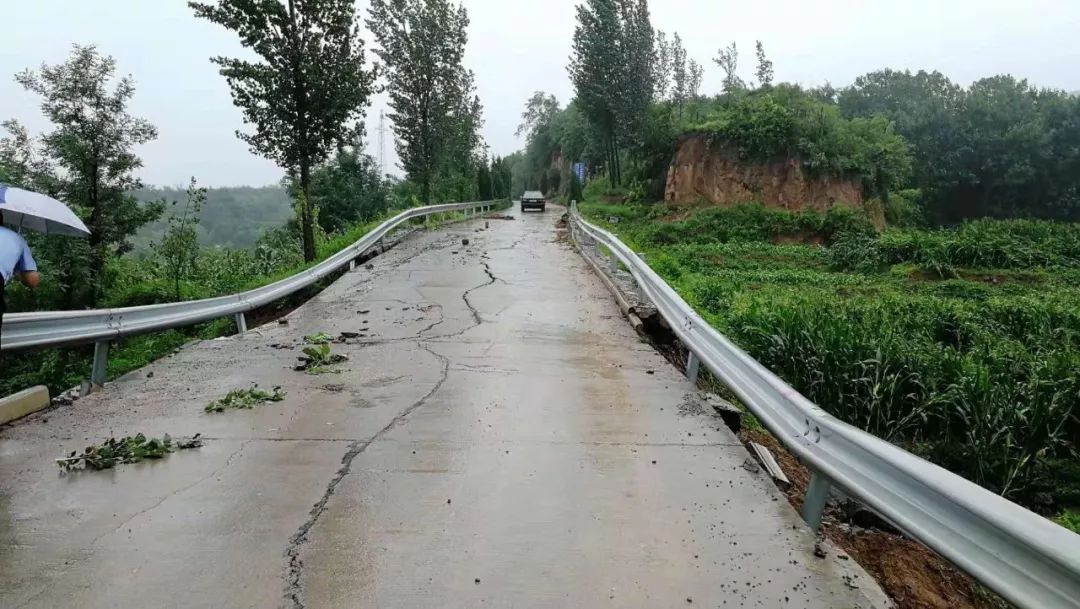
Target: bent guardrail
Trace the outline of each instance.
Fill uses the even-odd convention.
[[[571,227],[605,246],[628,270],[691,354],[687,374],[695,377],[698,366],[704,365],[793,453],[814,473],[804,501],[803,518],[817,529],[832,485],[882,514],[904,532],[947,558],[963,571],[1023,609],[1080,609],[1080,536],[1073,533],[969,481],[830,416],[707,324],[671,287],[636,254],[611,233],[582,219],[575,206],[571,211]]]
[[[483,212],[506,204],[498,201],[486,201],[437,205],[408,209],[385,221],[354,243],[314,266],[289,277],[259,288],[236,294],[193,301],[110,309],[17,313],[4,316],[0,337],[0,346],[4,351],[94,343],[96,347],[91,382],[98,385],[103,382],[109,342],[127,336],[187,326],[222,317],[235,316],[239,332],[246,331],[246,313],[299,291],[350,264],[358,257],[376,245],[392,230],[411,219],[450,212]]]

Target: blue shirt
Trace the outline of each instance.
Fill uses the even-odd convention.
[[[0,275],[3,279],[4,284],[8,283],[15,273],[36,271],[37,267],[26,241],[17,233],[0,225]]]

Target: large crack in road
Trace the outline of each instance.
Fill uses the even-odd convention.
[[[327,485],[326,489],[319,501],[315,503],[310,512],[309,517],[289,540],[289,544],[285,554],[287,560],[285,596],[290,606],[296,609],[304,609],[302,580],[303,574],[303,561],[300,555],[302,546],[308,541],[309,533],[326,510],[327,505],[341,482],[350,472],[354,460],[381,436],[407,419],[411,413],[425,404],[430,398],[436,394],[448,377],[450,360],[422,344],[417,344],[421,349],[429,353],[441,362],[442,369],[440,377],[428,393],[402,411],[374,435],[364,441],[354,441],[341,459],[341,466]]]

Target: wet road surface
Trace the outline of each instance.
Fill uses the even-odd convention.
[[[104,392],[0,430],[0,607],[116,607],[151,604],[166,607],[576,608],[689,606],[847,608],[881,606],[878,586],[851,561],[813,556],[814,538],[764,474],[743,467],[749,455],[675,369],[635,336],[604,287],[555,229],[558,207],[542,214],[473,221],[414,235],[390,252],[346,275],[289,316],[289,325],[270,324],[233,338],[197,343],[107,386]],[[60,475],[52,459],[93,442],[134,433],[207,436],[207,445],[154,462]],[[363,334],[332,349],[350,357],[337,374],[309,375],[291,370],[303,336],[319,332]],[[204,414],[207,402],[252,383],[285,388],[286,401],[221,414]]]

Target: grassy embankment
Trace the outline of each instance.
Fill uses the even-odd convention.
[[[945,230],[890,229],[878,235],[861,217],[843,210],[824,214],[787,212],[754,207],[680,209],[662,205],[607,205],[586,202],[580,209],[630,244],[717,329],[833,415],[891,441],[1011,499],[1079,530],[1076,509],[1080,504],[1080,417],[1080,225],[1037,221],[980,221]]]

